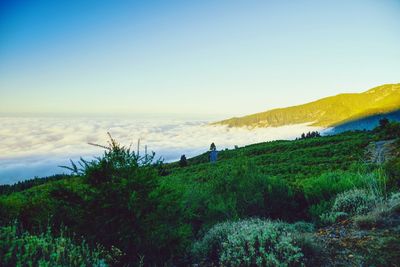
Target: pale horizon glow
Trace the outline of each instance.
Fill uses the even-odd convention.
[[[400,82],[400,19],[400,2],[395,0],[377,1],[370,0],[340,1],[213,1],[209,0],[201,1],[54,1],[1,1],[0,6],[0,114],[197,114],[206,116],[216,114],[228,116],[251,114],[273,108],[290,106],[345,92],[361,92],[382,84]]]

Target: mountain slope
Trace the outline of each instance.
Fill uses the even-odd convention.
[[[378,126],[379,124],[379,120],[383,118],[387,118],[391,121],[400,121],[400,109],[395,110],[395,111],[387,113],[382,113],[374,115],[364,117],[355,120],[349,119],[345,121],[347,122],[338,124],[326,131],[326,133],[333,134],[341,133],[346,131],[357,130],[371,130]]]
[[[284,108],[275,109],[238,118],[233,118],[214,123],[214,125],[227,125],[230,127],[241,127],[245,126],[250,127],[274,127],[292,124],[308,123],[314,126],[328,127],[343,123],[349,120],[353,120],[373,115],[391,112],[400,109],[400,84],[388,84],[373,88],[363,93],[357,93],[341,94],[321,99],[316,101],[301,105]]]

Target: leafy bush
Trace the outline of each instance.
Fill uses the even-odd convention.
[[[320,223],[322,223],[324,225],[328,224],[332,224],[338,221],[339,220],[347,218],[349,215],[348,213],[344,212],[328,212],[320,215]]]
[[[323,200],[316,204],[310,206],[308,211],[313,221],[318,224],[321,223],[321,218],[321,217],[326,216],[327,211],[330,211],[333,204],[333,200],[329,201],[325,201]],[[324,224],[327,222],[322,222]]]
[[[375,184],[377,179],[377,174],[343,171],[337,171],[325,173],[319,176],[309,178],[304,180],[300,182],[302,188],[305,196],[308,201],[313,204],[318,203],[324,200],[327,201],[334,197],[338,194],[358,187],[370,187],[371,184]]]
[[[400,210],[400,192],[393,192],[391,196],[389,197],[388,202],[389,209],[394,212],[399,212]]]
[[[354,189],[338,194],[334,200],[333,204],[329,212],[325,212],[319,215],[319,222],[323,224],[331,224],[343,219],[357,215],[364,215],[373,210],[377,207],[377,205],[382,203],[383,198],[376,193],[377,191],[370,189]]]
[[[192,248],[192,253],[197,261],[202,261],[211,262],[216,264],[219,262],[219,258],[222,253],[222,244],[226,241],[228,236],[233,232],[235,227],[239,227],[239,224],[235,222],[225,222],[227,223],[222,223],[214,225],[204,236],[201,240],[195,243]]]
[[[299,222],[296,222],[291,225],[295,231],[299,232],[300,233],[310,233],[314,231],[315,229],[314,225],[313,224],[302,221],[297,221]]]
[[[309,203],[316,203],[309,206],[309,213],[314,220],[318,223],[322,222],[325,223],[337,221],[337,219],[355,215],[356,210],[351,210],[351,207],[340,207],[345,204],[346,200],[349,205],[352,203],[357,206],[360,212],[367,212],[362,210],[369,203],[376,201],[375,205],[383,200],[387,195],[388,186],[387,185],[387,177],[381,168],[372,168],[365,164],[357,164],[352,166],[352,170],[345,172],[341,171],[326,173],[318,177],[314,177],[301,182],[305,196]],[[369,211],[371,208],[366,207]],[[328,214],[330,210],[332,214]]]
[[[32,235],[28,233],[19,233],[15,225],[13,226],[0,227],[0,265],[3,266],[89,266],[107,266],[106,262],[100,258],[100,251],[96,250],[90,250],[87,244],[84,242],[77,244],[70,239],[62,235],[58,237],[53,237],[48,230],[45,234],[36,235]]]
[[[388,210],[385,208],[381,209],[375,209],[372,211],[366,214],[358,215],[353,218],[355,226],[359,228],[370,228],[375,227],[379,224],[383,223],[384,219],[384,217],[388,214]]]
[[[388,177],[388,186],[394,188],[400,189],[400,152],[397,156],[385,163],[384,168],[385,172]]]
[[[204,236],[204,237],[193,245],[192,253],[198,262],[212,264],[227,266],[288,266],[301,265],[305,259],[300,244],[307,245],[307,249],[311,247],[308,242],[301,242],[295,227],[308,231],[311,225],[292,225],[285,223],[256,219],[249,219],[235,222],[227,222],[218,224],[211,228]]]
[[[381,124],[373,130],[377,133],[377,137],[380,139],[391,139],[398,138],[400,135],[400,123],[398,122],[393,121],[389,122],[390,121],[387,121],[383,124]]]
[[[369,228],[384,225],[391,224],[390,216],[396,213],[400,213],[400,192],[394,192],[391,196],[380,203],[371,211],[366,214],[359,215],[354,217],[354,222],[357,227],[362,228]]]
[[[374,209],[381,199],[380,197],[374,194],[370,191],[363,189],[354,189],[340,194],[336,197],[332,209],[333,212],[342,212],[346,213],[350,215],[358,215],[365,214]]]

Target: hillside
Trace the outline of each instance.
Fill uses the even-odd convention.
[[[347,131],[356,130],[371,130],[378,126],[379,124],[379,120],[386,118],[392,121],[400,121],[400,109],[392,112],[373,115],[369,116],[358,119],[348,119],[346,122],[335,125],[334,127],[327,130],[326,133],[331,134],[335,134]]]
[[[380,130],[349,132],[336,135],[295,140],[266,142],[220,152],[216,164],[209,163],[208,152],[187,160],[185,167],[178,162],[167,164],[149,161],[146,157],[140,158],[113,140],[103,156],[92,162],[86,162],[69,177],[51,177],[47,181],[39,180],[5,188],[0,195],[0,266],[14,266],[25,263],[27,257],[33,262],[43,261],[42,255],[57,255],[51,265],[72,260],[86,258],[88,262],[79,266],[189,266],[195,264],[199,266],[256,266],[241,261],[245,259],[256,260],[254,255],[238,254],[241,258],[227,258],[219,253],[249,246],[262,246],[266,241],[265,254],[255,255],[273,266],[316,266],[359,265],[389,266],[398,261],[397,249],[400,245],[398,226],[400,215],[400,194],[389,197],[400,188],[399,162],[400,143],[392,141],[394,160],[381,166],[368,161],[366,153],[372,144],[381,140],[393,140],[391,128],[400,133],[400,124],[391,124]],[[342,201],[346,205],[356,203],[356,207],[365,207],[362,214],[355,214],[346,206],[337,208],[335,202],[343,194],[352,201]],[[371,186],[378,190],[379,197],[369,195]],[[383,213],[370,215],[378,204]],[[229,243],[248,239],[255,238],[247,244]],[[375,238],[373,243],[361,243],[370,238]],[[58,243],[62,240],[68,243],[68,248]],[[62,258],[73,250],[72,258]],[[53,231],[44,231],[49,225]],[[71,239],[59,238],[60,234]],[[346,244],[357,244],[350,248]],[[25,245],[30,251],[22,250]],[[341,224],[345,217],[346,225]],[[371,216],[366,218],[355,215]]]
[[[387,84],[370,89],[363,93],[355,93],[341,94],[325,98],[305,104],[291,107],[275,109],[238,118],[233,118],[213,123],[216,125],[226,125],[230,127],[275,127],[292,124],[308,123],[314,126],[330,127],[352,120],[378,114],[391,112],[400,109],[400,84]]]

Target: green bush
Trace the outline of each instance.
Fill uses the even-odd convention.
[[[315,204],[320,202],[324,200],[327,201],[334,197],[338,194],[349,190],[354,188],[367,186],[377,179],[375,174],[373,175],[358,172],[340,171],[333,172],[325,173],[319,176],[309,178],[304,180],[300,182],[300,186],[302,187],[304,194],[309,203]],[[364,167],[362,166],[358,166],[359,168]]]
[[[328,212],[321,213],[319,216],[319,222],[323,224],[323,225],[335,223],[339,220],[348,218],[353,216],[360,215],[364,215],[373,210],[380,204],[382,203],[383,199],[379,194],[380,190],[375,190],[377,186],[371,186],[371,189],[354,189],[338,194],[335,198],[332,206]]]
[[[385,163],[384,168],[385,172],[388,177],[388,186],[392,188],[395,188],[400,189],[400,152],[396,157],[392,159]]]
[[[374,130],[377,134],[378,138],[383,139],[391,139],[398,138],[400,135],[400,123],[398,122],[393,121],[382,124],[374,129]]]
[[[227,238],[234,230],[234,228],[239,227],[239,224],[235,222],[225,222],[227,223],[222,223],[214,225],[204,236],[200,241],[194,243],[192,249],[192,253],[195,259],[195,260],[205,262],[213,263],[217,264],[219,262],[219,258],[222,253],[222,243],[226,242]]]
[[[368,190],[362,189],[354,189],[340,194],[336,197],[332,209],[333,212],[342,212],[346,213],[350,215],[358,215],[365,214],[374,209],[381,200],[381,198]]]
[[[388,205],[389,209],[393,212],[400,212],[400,192],[393,192],[391,196],[389,197],[388,201]]]
[[[384,218],[383,217],[388,214],[386,209],[376,209],[366,214],[360,215],[358,215],[353,218],[355,226],[362,229],[375,227],[379,224],[383,223]]]
[[[314,225],[312,223],[308,223],[303,221],[299,221],[297,222],[296,222],[291,225],[295,231],[299,232],[300,233],[310,233],[314,231],[315,229]]]
[[[357,227],[362,228],[369,228],[383,225],[391,223],[391,220],[387,218],[396,213],[400,213],[400,192],[394,192],[391,196],[380,203],[371,211],[366,214],[358,215],[354,217],[354,222]]]
[[[342,219],[348,218],[349,214],[345,212],[328,212],[320,215],[320,223],[322,223],[322,225],[332,224]]]
[[[26,232],[19,233],[16,226],[12,226],[0,227],[0,266],[58,266],[107,266],[106,262],[100,258],[100,251],[96,250],[90,250],[87,244],[84,242],[77,244],[70,239],[62,235],[58,237],[53,237],[49,231],[43,234],[37,235],[32,235]]]
[[[227,266],[294,266],[301,265],[305,260],[301,245],[306,249],[308,253],[312,246],[299,237],[299,233],[295,229],[297,228],[303,231],[307,231],[311,230],[311,226],[303,223],[302,224],[292,225],[286,223],[257,219],[250,219],[234,222],[227,222],[218,224],[211,228],[204,236],[204,237],[193,245],[192,252],[198,263],[205,264],[211,264]]]
[[[308,211],[313,221],[317,223],[321,222],[321,216],[322,216],[327,213],[328,210],[329,212],[333,204],[333,200],[329,201],[325,201],[323,200],[316,204],[310,206]]]

